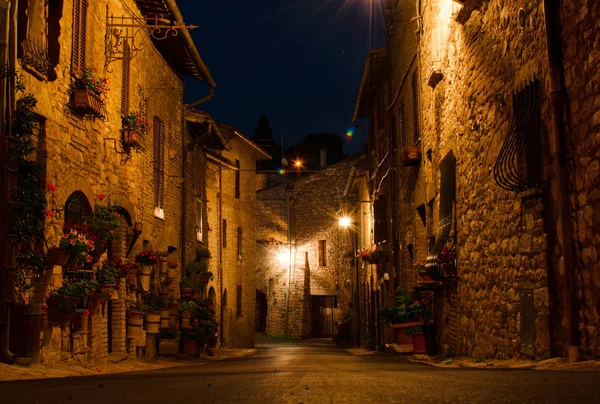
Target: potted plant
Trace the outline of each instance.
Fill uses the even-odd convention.
[[[187,302],[183,302],[179,305],[179,309],[181,317],[181,328],[184,329],[189,326],[193,315],[198,308],[198,304],[192,301]]]
[[[147,296],[147,301],[145,317],[144,327],[147,333],[152,334],[158,334],[160,329],[161,316],[160,309],[160,298],[153,295]]]
[[[394,293],[395,305],[384,307],[381,311],[381,319],[390,324],[397,344],[402,345],[411,344],[413,340],[405,335],[405,330],[411,327],[423,325],[422,319],[420,313],[421,308],[417,303],[420,299],[421,293],[415,290],[410,293],[399,287]]]
[[[170,302],[168,307],[169,313],[169,323],[171,326],[174,325],[179,325],[178,316],[179,318],[179,302],[175,299],[170,299]]]
[[[415,264],[415,270],[417,274],[418,278],[418,283],[423,284],[427,284],[436,283],[438,282],[433,281],[429,275],[426,268],[425,263],[421,261],[416,261]]]
[[[60,323],[65,323],[72,318],[75,332],[80,331],[87,332],[87,328],[88,318],[91,313],[91,311],[100,300],[96,293],[98,285],[96,281],[82,279],[77,281],[65,281],[62,286],[52,293],[58,299],[49,299],[49,311],[48,315],[50,321]]]
[[[144,291],[149,291],[150,281],[153,265],[159,261],[159,256],[152,251],[143,251],[135,257],[136,263],[140,264],[139,274],[140,282],[141,286]]]
[[[364,249],[359,252],[359,258],[364,262],[369,262],[369,257],[372,252],[372,250],[368,249]]]
[[[160,330],[159,337],[159,342],[158,355],[176,355],[179,351],[179,328],[176,324],[171,326]]]
[[[183,277],[180,283],[181,296],[183,300],[190,300],[192,296],[194,286],[197,284],[187,277]]]
[[[133,301],[129,306],[127,312],[127,338],[140,338],[142,334],[143,316],[147,310],[147,308],[143,302],[139,301]]]
[[[212,258],[211,254],[208,248],[196,248],[196,259],[199,260],[207,260],[211,258]]]
[[[100,118],[104,116],[104,103],[102,98],[108,91],[108,80],[105,78],[95,77],[96,68],[90,67],[84,69],[79,77],[74,78],[71,85],[72,107],[87,115]]]
[[[456,266],[456,261],[455,244],[450,248],[444,246],[441,251],[439,257],[438,255],[437,261],[440,266],[441,271],[444,279],[449,279],[456,278],[457,273]]]
[[[388,248],[383,244],[378,244],[375,249],[370,252],[367,259],[369,263],[376,264],[382,264],[389,259],[391,254]]]
[[[119,262],[119,276],[121,279],[125,278],[127,282],[128,287],[135,289],[137,282],[137,274],[139,267],[138,263],[123,262]]]
[[[68,264],[69,260],[71,257],[71,253],[67,248],[61,249],[57,247],[55,247],[50,250],[52,264],[56,266],[65,266]]]
[[[84,229],[78,226],[74,226],[68,233],[63,234],[60,240],[58,248],[69,251],[70,255],[75,259],[81,263],[91,262],[92,258],[89,254],[94,248],[94,241],[88,238],[84,231]]]
[[[122,118],[122,141],[124,146],[134,148],[142,148],[142,138],[150,130],[152,125],[141,116],[139,112],[131,112],[123,117]]]
[[[199,341],[201,340],[203,331],[200,327],[198,318],[193,320],[190,324],[185,327],[182,327],[183,339],[183,354],[190,355],[194,356],[198,354],[200,346]]]
[[[105,261],[99,269],[96,272],[95,276],[101,290],[106,289],[112,288],[113,289],[117,287],[117,284],[120,277],[120,273],[119,269],[120,265],[118,262]]]
[[[95,237],[95,249],[92,255],[93,262],[97,262],[102,254],[105,252],[108,240],[113,240],[116,236],[115,232],[121,222],[121,218],[119,212],[121,208],[117,201],[112,204],[104,205],[97,204],[91,216],[86,220],[90,234]],[[107,197],[103,194],[99,194],[98,196],[101,200]]]

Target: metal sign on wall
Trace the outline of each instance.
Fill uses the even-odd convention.
[[[519,291],[520,297],[520,326],[521,348],[521,352],[527,354],[534,356],[535,338],[535,319],[533,295],[533,289],[522,289]]]

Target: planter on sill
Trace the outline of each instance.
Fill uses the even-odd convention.
[[[414,146],[406,146],[401,149],[400,156],[401,154],[402,164],[405,166],[411,166],[418,165],[421,159],[421,155],[419,147]]]
[[[99,118],[104,118],[103,110],[104,112],[104,103],[101,99],[100,96],[88,90],[73,90],[72,99],[72,107],[77,110],[87,115]]]
[[[135,129],[129,128],[122,128],[122,134],[123,140],[122,138],[123,145],[131,148],[138,149],[142,148],[142,137],[143,137],[141,132]]]

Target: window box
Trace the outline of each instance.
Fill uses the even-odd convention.
[[[73,108],[81,112],[85,115],[89,115],[95,118],[104,118],[104,111],[105,107],[104,103],[101,99],[100,96],[91,91],[87,90],[73,90],[72,103]]]
[[[411,166],[418,165],[421,159],[421,154],[420,149],[416,146],[406,146],[401,149],[400,155],[402,160],[402,164],[405,166]]]

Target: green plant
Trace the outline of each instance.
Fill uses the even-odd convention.
[[[119,262],[119,277],[121,278],[125,278],[131,274],[136,274],[138,269],[139,269],[139,265],[137,263],[123,262]]]
[[[119,278],[119,263],[115,262],[105,261],[101,267],[96,271],[96,279],[98,283],[104,285],[108,285],[115,284]]]
[[[193,288],[197,286],[197,283],[186,277],[183,277],[180,283],[181,287],[188,288]]]
[[[415,265],[415,270],[419,273],[425,273],[426,271],[426,267],[424,262],[420,261],[416,261],[414,265]]]
[[[85,311],[90,309],[97,303],[102,300],[101,296],[97,294],[98,285],[96,281],[83,279],[76,281],[65,281],[62,286],[53,292],[54,295],[58,295],[61,299],[61,305],[67,305],[75,309],[77,314],[84,314]]]
[[[197,259],[208,258],[212,258],[210,251],[206,248],[196,248],[196,255]]]
[[[414,290],[410,293],[399,287],[394,293],[395,305],[384,307],[381,311],[381,318],[387,322],[393,324],[399,324],[417,321],[421,321],[429,325],[432,321],[432,313],[431,302],[428,298],[423,298],[421,292]]]
[[[156,254],[152,251],[143,251],[138,255],[136,255],[135,260],[138,263],[146,265],[152,265],[157,263],[159,259],[158,255]]]
[[[147,296],[146,296],[145,300],[146,308],[148,312],[155,312],[159,311],[162,307],[162,302],[159,296],[158,296],[151,294]]]
[[[419,326],[414,326],[416,327],[410,327],[405,331],[405,335],[408,336],[410,336],[415,333],[424,331],[423,330],[423,327]]]
[[[119,213],[121,207],[118,202],[113,202],[113,204],[103,205],[96,205],[93,213],[87,220],[89,232],[99,240],[110,240],[115,238],[115,231],[121,223],[121,217]],[[103,199],[103,194],[99,194],[100,199]]]
[[[187,263],[186,268],[186,269],[190,275],[205,272],[207,268],[207,266],[206,262],[202,261],[194,261]]]
[[[181,302],[179,305],[179,311],[186,311],[195,312],[198,308],[198,304],[193,301],[188,301],[186,302]]]
[[[139,112],[129,112],[126,116],[122,117],[122,125],[123,129],[137,130],[145,134],[150,130],[152,126],[149,122],[142,118]]]
[[[89,254],[94,248],[94,241],[87,238],[87,235],[83,232],[81,227],[77,226],[74,226],[69,233],[66,233],[61,237],[58,248],[68,250],[74,258],[81,262],[91,262],[92,258]]]
[[[87,67],[82,72],[81,76],[74,78],[71,86],[72,90],[87,90],[99,96],[106,94],[109,90],[107,83],[108,83],[107,78],[100,78],[95,76],[96,68],[94,67]]]
[[[149,308],[145,305],[143,301],[139,300],[135,301],[133,301],[129,304],[128,309],[129,311],[138,312],[142,313],[143,314],[147,312]]]

